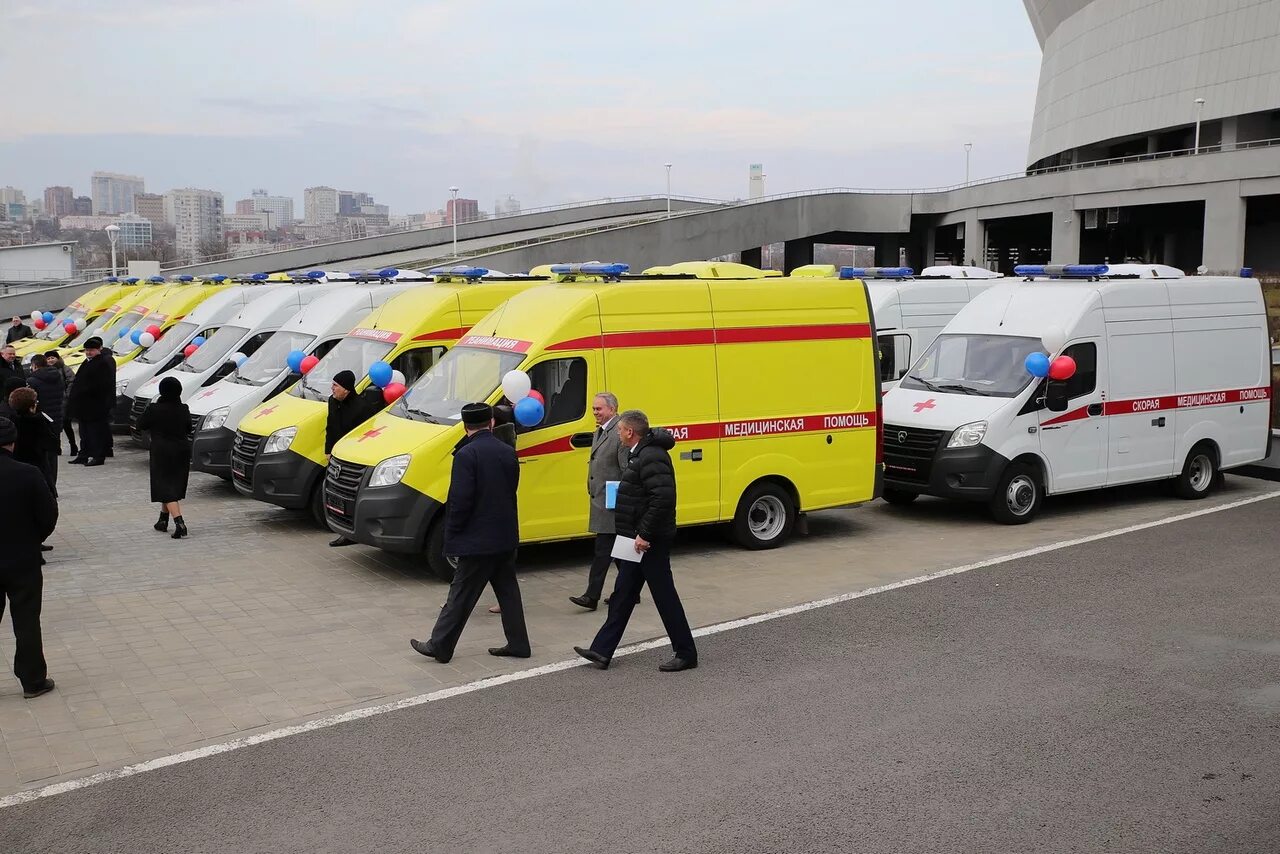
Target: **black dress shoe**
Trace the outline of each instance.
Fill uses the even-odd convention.
[[[328,544],[331,547],[341,547],[355,544],[355,541],[343,536],[338,536]]]
[[[597,608],[597,600],[583,594],[582,596],[572,596],[568,598],[572,603],[590,611],[595,611]]]
[[[687,659],[676,656],[668,661],[660,665],[658,669],[662,672],[676,672],[697,668],[697,658]]]
[[[509,645],[503,645],[505,646],[489,648],[488,653],[493,656],[500,657],[527,658],[531,658],[531,651],[527,650],[521,652],[512,650]]]
[[[88,458],[84,464],[86,467],[101,466],[105,464],[105,459],[101,458]]]
[[[415,639],[411,639],[411,645],[414,650],[425,656],[434,658],[442,664],[450,661],[452,656],[440,654],[429,641],[425,642],[419,641]]]
[[[33,688],[28,688],[24,686],[23,696],[27,699],[33,699],[48,693],[55,689],[55,684],[52,679],[46,678],[41,684]]]
[[[607,670],[610,664],[610,659],[597,652],[588,648],[583,648],[575,646],[573,649],[578,655],[592,663],[597,668],[603,670]]]

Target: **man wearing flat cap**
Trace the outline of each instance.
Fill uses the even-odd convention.
[[[450,485],[445,507],[444,554],[458,561],[448,597],[428,641],[410,640],[413,649],[444,664],[451,660],[460,635],[486,584],[491,585],[500,606],[506,645],[489,649],[490,655],[528,658],[531,653],[515,566],[519,537],[517,503],[519,468],[516,451],[493,434],[494,414],[492,407],[484,403],[469,403],[462,408],[461,419],[467,434],[455,448]]]
[[[77,371],[68,396],[66,411],[79,422],[82,453],[70,462],[89,466],[102,465],[111,451],[112,441],[110,417],[116,398],[116,365],[111,351],[103,349],[103,340],[95,336],[88,339],[84,346],[85,360]]]
[[[356,378],[352,370],[341,370],[334,375],[331,386],[331,394],[328,404],[324,450],[326,455],[330,454],[334,445],[358,426],[377,414],[385,404],[381,390],[371,384],[362,395],[356,393]],[[339,547],[354,544],[353,540],[339,534],[329,545],[333,547]]]

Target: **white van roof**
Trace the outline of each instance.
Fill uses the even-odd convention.
[[[276,284],[263,289],[260,295],[244,306],[236,316],[227,321],[226,325],[258,330],[264,327],[280,325],[314,300],[339,288],[352,286],[348,284],[318,282],[313,284]]]
[[[924,268],[919,278],[983,279],[994,279],[1003,278],[1003,274],[980,267],[956,265],[938,265]]]
[[[317,335],[328,334],[335,325],[345,322],[342,318],[351,318],[345,329],[337,330],[345,333],[362,317],[396,295],[424,285],[421,280],[407,280],[402,283],[397,281],[356,283],[348,284],[316,298],[283,323],[280,328]]]

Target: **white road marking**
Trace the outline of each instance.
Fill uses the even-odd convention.
[[[387,703],[330,715],[304,722],[75,779],[15,793],[0,799],[1,809],[176,765],[190,762],[255,745],[479,691],[587,665],[585,660],[574,658],[507,674],[500,675]],[[1227,503],[1125,527],[1036,547],[895,582],[699,628],[692,631],[695,637],[708,636],[890,591],[1046,553],[1180,522],[1280,497],[1280,489]],[[664,637],[623,647],[615,653],[615,658],[666,646],[670,642]]]

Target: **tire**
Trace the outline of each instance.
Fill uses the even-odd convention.
[[[919,493],[912,492],[890,488],[884,488],[881,498],[888,503],[893,505],[904,506],[912,503],[919,497]]]
[[[989,509],[993,519],[1002,524],[1013,525],[1029,523],[1040,511],[1044,496],[1044,489],[1038,469],[1025,463],[1014,462],[1007,466],[998,481],[996,489],[989,503]]]
[[[444,543],[443,510],[438,520],[432,524],[426,539],[426,555],[428,567],[435,576],[446,583],[451,583],[454,577],[456,566],[456,561],[445,556],[443,549]]]
[[[750,550],[763,550],[775,548],[781,545],[790,537],[797,520],[797,509],[791,496],[783,486],[771,483],[762,483],[753,486],[746,491],[740,500],[732,524],[733,538],[741,546]]]
[[[1187,457],[1181,473],[1174,481],[1174,492],[1178,497],[1189,500],[1200,500],[1211,494],[1220,481],[1216,455],[1212,447],[1204,442],[1192,448]]]
[[[322,473],[311,492],[311,496],[308,505],[308,512],[311,519],[317,526],[326,531],[330,530],[326,520],[323,495],[324,485],[324,477]]]

